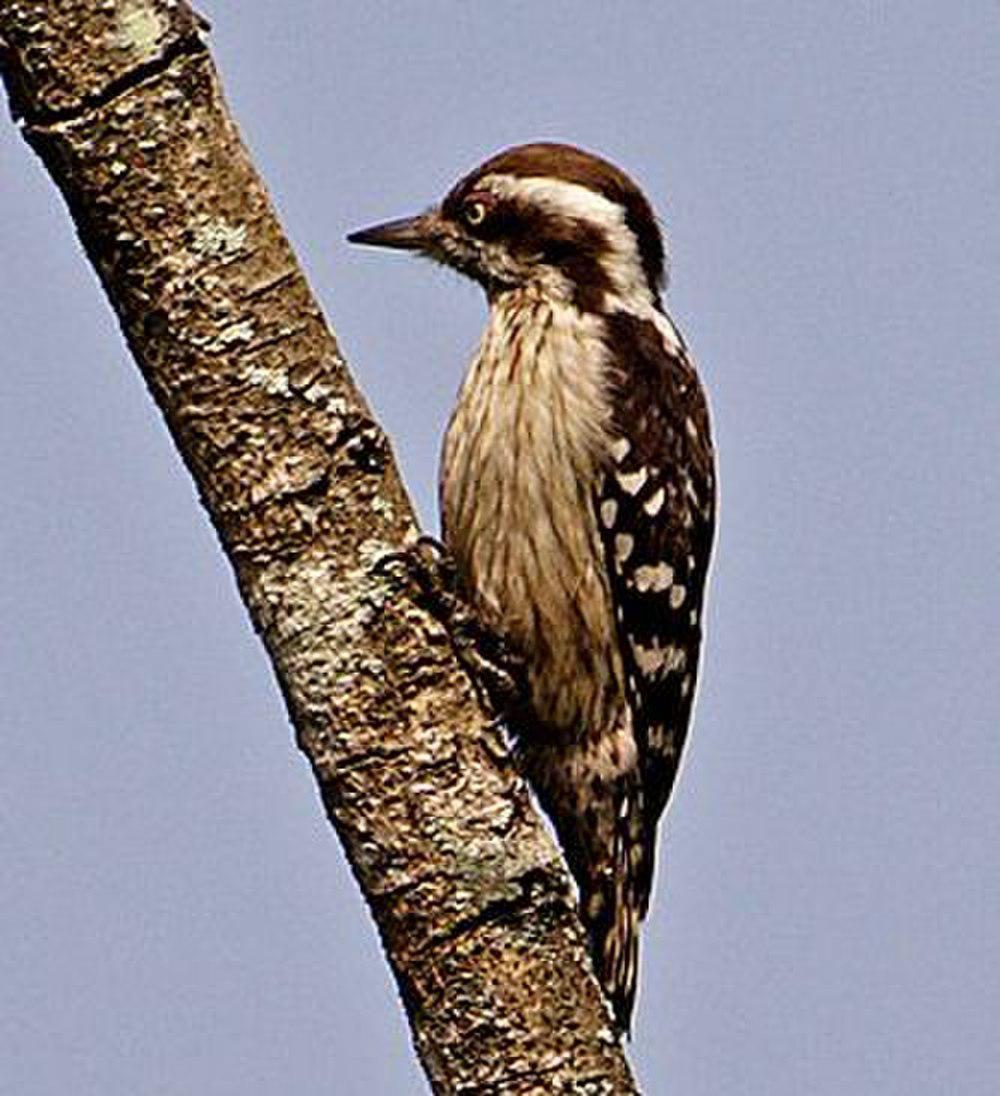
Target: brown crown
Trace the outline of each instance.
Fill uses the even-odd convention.
[[[484,176],[500,174],[522,177],[553,178],[583,186],[622,206],[625,211],[625,222],[636,237],[644,272],[652,290],[656,293],[663,286],[665,271],[665,255],[663,242],[653,209],[636,184],[616,166],[600,157],[568,144],[541,142],[511,147],[493,156],[457,183],[444,201],[445,208],[456,208]]]

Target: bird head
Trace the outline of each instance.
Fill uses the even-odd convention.
[[[586,311],[657,304],[665,276],[665,249],[653,210],[635,183],[619,169],[602,158],[567,144],[539,143],[513,147],[494,156],[457,182],[440,203],[417,215],[383,223],[349,234],[348,242],[413,251],[455,269],[481,283],[491,299],[511,289],[528,289],[571,301]]]

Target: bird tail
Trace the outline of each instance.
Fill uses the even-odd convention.
[[[628,1033],[636,994],[638,970],[639,926],[648,906],[654,838],[646,823],[643,789],[632,769],[605,778],[592,771],[583,782],[579,773],[586,767],[572,749],[525,743],[523,739],[519,753],[523,771],[553,823],[569,867],[579,888],[579,914],[588,933],[595,972],[611,1005],[619,1032]]]
[[[595,971],[611,1004],[619,1031],[628,1035],[637,991],[640,925],[647,909],[650,874],[645,866],[651,852],[645,829],[640,791],[621,789],[613,799],[613,816],[602,839],[592,851],[584,870],[575,874],[580,888],[580,916],[589,934]]]

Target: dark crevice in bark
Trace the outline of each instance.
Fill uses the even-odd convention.
[[[545,868],[531,868],[520,876],[504,879],[505,888],[517,887],[519,892],[516,897],[504,896],[489,900],[471,914],[456,921],[445,931],[432,937],[429,941],[430,947],[445,948],[474,933],[485,926],[496,923],[511,925],[530,916],[540,920],[552,916],[561,917],[566,915],[567,903],[558,899],[544,899],[540,903],[537,892],[540,885],[547,894],[551,889],[551,872]]]
[[[41,130],[64,123],[75,121],[89,112],[107,106],[123,95],[139,87],[146,82],[163,76],[178,59],[208,53],[207,44],[198,30],[193,30],[168,43],[161,53],[114,78],[98,91],[88,93],[70,108],[54,108],[42,106],[32,106],[20,73],[4,62],[5,53],[9,55],[11,47],[0,44],[0,69],[7,84],[12,118],[28,131]]]

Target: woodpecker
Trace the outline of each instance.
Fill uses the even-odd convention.
[[[637,986],[638,932],[650,900],[657,826],[675,786],[692,715],[715,519],[715,471],[708,403],[684,339],[664,308],[666,249],[651,205],[632,179],[608,161],[568,144],[534,143],[503,150],[461,179],[439,204],[420,214],[351,233],[349,242],[414,251],[470,276],[484,288],[490,315],[446,432],[440,470],[441,537],[456,563],[460,593],[488,629],[502,637],[524,661],[528,697],[507,719],[523,772],[553,823],[579,891],[580,914],[590,936],[594,965],[621,1031],[628,1031]]]

